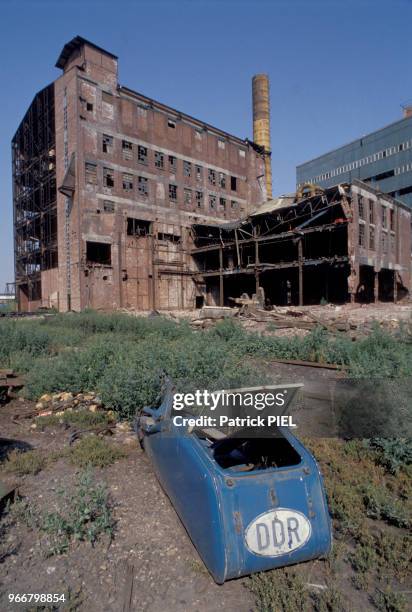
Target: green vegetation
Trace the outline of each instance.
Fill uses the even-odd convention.
[[[15,519],[23,521],[29,528],[40,532],[44,537],[45,555],[50,556],[66,552],[72,541],[87,541],[93,544],[105,535],[112,539],[114,527],[111,505],[106,487],[102,483],[95,484],[91,470],[86,470],[79,477],[72,490],[62,490],[58,492],[59,499],[58,508],[50,512],[41,512],[30,501],[22,500],[13,505],[12,514]]]
[[[31,450],[24,452],[17,450],[13,450],[8,455],[6,460],[1,467],[7,473],[12,473],[18,476],[22,476],[30,474],[34,475],[40,472],[47,465],[47,458],[37,450]]]
[[[114,419],[104,411],[92,412],[88,410],[66,410],[63,414],[59,415],[53,414],[48,416],[36,417],[36,423],[41,432],[48,427],[57,426],[63,424],[84,428],[100,425],[102,426],[110,424]]]
[[[126,456],[126,454],[120,447],[108,442],[105,440],[95,436],[84,437],[72,447],[69,454],[70,462],[79,467],[84,468],[88,466],[99,467],[103,468]]]
[[[246,332],[237,322],[225,320],[209,330],[194,330],[185,322],[174,322],[161,317],[150,319],[119,314],[99,314],[91,311],[78,314],[73,313],[48,317],[43,320],[18,321],[0,320],[0,367],[12,367],[27,375],[26,394],[31,398],[37,398],[45,392],[71,391],[75,393],[90,390],[98,392],[106,406],[116,411],[123,417],[129,417],[144,406],[155,402],[160,391],[162,376],[165,372],[174,380],[180,389],[233,387],[268,382],[268,377],[261,365],[261,359],[283,358],[342,364],[352,376],[362,378],[405,375],[412,373],[412,353],[406,332],[402,338],[393,337],[376,327],[368,338],[354,342],[344,336],[332,337],[320,326],[302,338],[262,336]]]

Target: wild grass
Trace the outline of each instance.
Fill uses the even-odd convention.
[[[45,468],[47,464],[47,457],[42,453],[37,450],[30,450],[23,452],[18,450],[14,450],[9,453],[5,462],[1,465],[1,469],[5,472],[15,474],[16,476],[35,475]]]
[[[84,437],[73,446],[68,454],[69,459],[72,464],[80,468],[97,467],[103,468],[112,464],[117,460],[127,456],[123,449],[119,446],[93,435]]]

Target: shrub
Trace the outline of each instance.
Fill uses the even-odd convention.
[[[84,468],[90,466],[102,468],[112,464],[117,460],[126,456],[125,452],[119,447],[96,436],[88,436],[83,438],[73,446],[69,454],[70,462],[79,467]]]
[[[8,456],[6,461],[3,465],[6,472],[13,473],[20,477],[28,474],[34,475],[40,472],[46,465],[46,457],[37,450],[31,450],[24,452],[17,450],[12,450]]]

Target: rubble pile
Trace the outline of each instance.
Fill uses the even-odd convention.
[[[66,411],[81,410],[88,410],[91,412],[96,412],[103,409],[101,398],[93,392],[82,393],[74,394],[70,392],[62,392],[53,394],[45,394],[41,396],[35,406],[37,412],[37,416],[49,416],[53,415],[60,416]],[[108,414],[115,416],[113,412],[109,411]]]

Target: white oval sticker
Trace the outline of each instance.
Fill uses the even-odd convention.
[[[297,511],[285,508],[280,508],[263,513],[255,518],[248,526],[245,532],[245,538],[248,549],[254,553],[263,556],[277,556],[288,553],[301,547],[309,540],[311,533],[311,524],[305,515]]]

